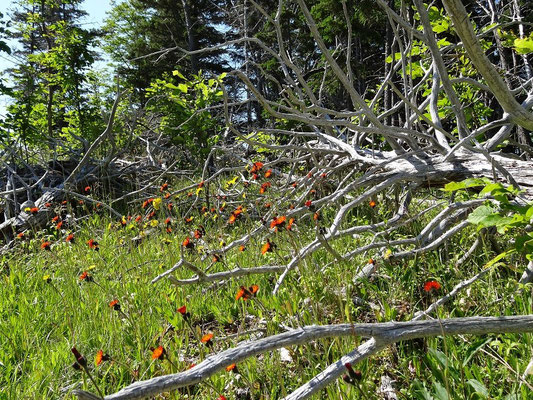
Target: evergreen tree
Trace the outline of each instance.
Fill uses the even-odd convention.
[[[27,143],[45,142],[50,144],[52,139],[62,136],[70,140],[93,134],[85,129],[85,120],[97,110],[88,110],[85,86],[87,69],[94,63],[95,56],[91,48],[96,38],[96,32],[82,29],[79,24],[79,19],[87,13],[80,9],[81,0],[20,0],[12,18],[14,25],[12,38],[18,39],[21,49],[14,54],[21,62],[10,71],[14,85],[10,91],[15,102],[8,107],[8,116],[4,125]]]
[[[191,76],[201,71],[208,74],[219,74],[229,68],[227,58],[222,50],[216,51],[203,55],[192,55],[185,58],[182,51],[178,51],[176,47],[190,51],[213,46],[224,42],[228,35],[223,33],[221,26],[224,15],[222,0],[211,1],[203,0],[196,1],[184,0],[127,0],[114,6],[107,19],[104,28],[106,32],[104,48],[117,66],[117,70],[126,86],[134,89],[141,105],[146,101],[145,90],[153,81],[176,69],[180,70],[185,76]],[[165,49],[176,49],[170,52]]]

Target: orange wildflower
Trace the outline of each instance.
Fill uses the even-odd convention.
[[[286,220],[286,216],[281,216],[279,217],[274,217],[273,220],[270,225],[270,228],[276,230],[277,233],[278,229],[278,228],[282,228],[285,224]]]
[[[164,350],[163,346],[158,346],[157,348],[152,351],[152,360],[161,359],[163,358],[165,353],[165,348]]]
[[[212,333],[208,333],[208,334],[203,335],[201,339],[201,342],[209,346],[210,345],[212,345],[212,341],[211,341],[214,335]]]
[[[433,281],[429,281],[424,284],[424,291],[426,292],[430,292],[434,290],[437,291],[442,287],[438,281],[432,280]]]
[[[91,239],[87,241],[89,248],[98,251],[99,249],[99,243],[93,239]]]
[[[98,367],[102,362],[110,360],[110,356],[108,354],[104,354],[103,351],[104,350],[99,350],[96,355],[95,359],[95,363]]]
[[[268,252],[272,252],[273,250],[274,245],[268,238],[267,241],[262,247],[261,250],[261,254],[264,255]]]
[[[261,186],[259,192],[260,194],[264,194],[265,193],[267,189],[271,187],[271,183],[269,182],[264,182]]]
[[[256,173],[262,169],[264,165],[262,162],[255,162],[252,167],[250,171],[252,173]]]
[[[191,239],[187,236],[185,240],[182,242],[182,246],[188,249],[193,249],[194,247],[194,243],[190,240]]]
[[[292,231],[292,228],[294,224],[295,220],[294,218],[290,218],[289,221],[289,222],[286,228],[287,230]]]
[[[234,299],[238,300],[243,297],[243,300],[247,300],[251,298],[251,297],[255,297],[259,289],[259,286],[254,284],[248,288],[244,286],[240,286],[239,290],[236,295]]]
[[[120,305],[118,300],[116,299],[112,300],[109,304],[109,307],[111,307],[115,310],[117,311],[120,310]]]
[[[234,363],[232,364],[227,366],[226,369],[227,372],[233,371],[236,372],[237,368],[236,369],[236,364]]]

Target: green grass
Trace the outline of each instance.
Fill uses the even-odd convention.
[[[299,232],[270,233],[251,239],[244,252],[234,249],[215,264],[202,256],[202,247],[213,249],[242,235],[255,226],[250,208],[234,226],[227,226],[227,215],[237,206],[228,202],[225,212],[218,218],[198,212],[201,202],[191,211],[178,205],[170,212],[163,206],[156,212],[157,226],[147,227],[131,222],[129,228],[102,214],[93,213],[77,225],[67,227],[76,237],[75,244],[64,243],[66,232],[58,233],[51,224],[48,230],[27,233],[27,239],[3,257],[0,277],[0,399],[24,399],[73,398],[70,391],[79,387],[96,393],[94,385],[83,373],[73,368],[72,345],[84,354],[97,384],[104,393],[111,393],[135,381],[185,370],[211,353],[227,349],[250,337],[245,333],[261,327],[270,335],[282,332],[280,324],[291,326],[351,322],[376,322],[409,320],[415,312],[424,308],[438,297],[424,294],[422,288],[425,281],[436,278],[443,286],[441,294],[450,291],[455,284],[479,272],[492,255],[488,246],[481,247],[469,262],[456,269],[453,260],[464,254],[476,233],[467,229],[443,248],[413,260],[384,264],[373,279],[354,285],[351,279],[372,253],[339,264],[326,250],[320,250],[304,260],[289,276],[275,297],[272,292],[277,276],[254,276],[213,284],[174,286],[167,278],[151,285],[151,280],[180,259],[180,244],[201,223],[206,231],[205,244],[185,252],[187,259],[204,269],[211,265],[209,273],[230,268],[283,263],[295,246],[299,248],[315,235],[311,216],[297,220]],[[449,337],[401,342],[356,366],[363,374],[357,388],[339,380],[316,397],[331,399],[379,399],[379,379],[385,373],[394,378],[400,399],[533,399],[533,394],[519,379],[531,357],[532,335],[522,334]],[[237,365],[241,376],[228,372],[218,373],[204,383],[159,396],[163,399],[215,399],[223,393],[228,399],[238,399],[244,389],[255,399],[278,399],[294,390],[361,342],[357,337],[319,341],[288,349],[293,362],[282,361],[277,351],[253,357]],[[518,294],[516,281],[519,272],[500,266],[453,301],[438,309],[438,317],[532,314],[531,287]],[[361,224],[390,217],[389,207],[382,203],[375,210],[363,205],[349,217]],[[240,285],[259,284],[258,299],[236,301],[235,297]],[[355,239],[347,236],[331,245],[341,254],[356,244]],[[377,311],[352,304],[351,295],[356,295],[379,306]],[[261,255],[260,249],[267,236],[276,244],[275,252]],[[166,349],[167,359],[153,361],[151,349],[161,345]],[[404,227],[397,235],[409,235],[422,229],[423,222]],[[215,335],[212,348],[200,343],[199,338],[209,331]],[[191,315],[189,327],[176,309],[185,304]],[[96,367],[94,361],[98,349],[112,358]],[[190,270],[180,268],[175,275],[178,279],[192,277]],[[331,222],[332,210],[323,209],[321,213],[325,224]],[[99,251],[91,250],[86,243],[91,237],[99,242]],[[172,233],[166,233],[164,221],[167,216],[172,216]],[[39,248],[44,239],[54,242],[50,252]],[[121,312],[109,307],[109,301],[119,300]],[[86,270],[94,282],[81,281],[79,277]],[[138,244],[131,239],[145,231],[144,239]],[[130,211],[134,217],[144,211],[137,205]],[[358,241],[364,244],[373,238],[364,234]],[[182,219],[194,215],[194,221],[188,226]],[[239,339],[228,335],[244,333]],[[180,196],[183,205],[189,199]],[[508,260],[511,265],[521,260]]]

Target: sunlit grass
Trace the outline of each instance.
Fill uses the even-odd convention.
[[[275,202],[278,195],[273,189],[261,198],[258,209],[248,208],[234,224],[228,225],[228,218],[240,202],[228,202],[218,199],[211,210],[201,210],[202,200],[192,207],[165,207],[169,201],[187,203],[188,195],[164,200],[150,220],[135,221],[135,217],[152,211],[135,205],[125,226],[101,211],[91,211],[90,216],[58,233],[52,224],[44,231],[27,232],[26,239],[2,259],[0,298],[0,399],[72,398],[71,391],[79,387],[96,392],[93,384],[82,372],[71,367],[75,360],[70,350],[74,345],[88,359],[88,366],[100,390],[109,394],[135,381],[186,370],[210,354],[233,346],[246,339],[283,332],[283,327],[350,322],[406,321],[459,282],[477,273],[490,258],[490,248],[484,245],[468,263],[456,268],[453,262],[464,253],[475,232],[468,230],[448,243],[444,253],[436,251],[411,260],[394,263],[382,262],[378,274],[370,280],[354,284],[353,277],[373,254],[368,254],[340,263],[324,248],[300,262],[274,297],[272,292],[277,276],[253,275],[240,279],[178,287],[166,279],[151,285],[151,280],[180,260],[182,242],[201,225],[206,233],[191,249],[183,249],[185,257],[199,268],[212,272],[270,264],[285,264],[294,252],[316,236],[312,211],[297,220],[298,229],[271,231],[250,239],[244,251],[234,248],[215,263],[203,251],[219,248],[258,226],[264,201]],[[393,379],[400,396],[409,399],[459,399],[472,398],[525,399],[532,394],[519,378],[531,357],[531,334],[449,337],[401,342],[356,366],[363,378],[354,386],[340,380],[320,394],[320,398],[379,399],[380,376],[387,374]],[[285,396],[362,342],[360,337],[324,340],[287,350],[283,358],[279,352],[267,353],[238,364],[239,373],[221,372],[204,383],[160,396],[169,399],[187,398],[216,399],[222,394],[229,399],[276,399]],[[434,316],[447,317],[486,315],[531,314],[531,287],[517,294],[516,271],[502,266],[469,288],[465,294],[438,309]],[[392,216],[385,201],[375,207],[361,206],[349,217],[360,224],[375,222]],[[356,238],[344,237],[331,245],[341,255],[358,243],[369,243],[373,235],[366,234]],[[235,298],[240,286],[258,285],[259,291],[248,300]],[[432,278],[442,284],[439,293],[424,293],[423,284]],[[333,215],[333,209],[323,208],[319,223],[327,226]],[[411,224],[398,233],[408,235],[421,231],[423,225]],[[100,349],[111,359],[95,366],[95,356]],[[180,280],[194,275],[184,267],[173,274]],[[153,348],[164,347],[166,356],[152,360]],[[275,246],[273,252],[260,253],[268,238]],[[201,337],[212,332],[212,346],[201,343]],[[356,295],[369,304],[359,306],[351,299]],[[190,314],[186,319],[177,309],[185,305]],[[50,251],[40,249],[44,240],[52,242]],[[66,244],[65,237],[73,231],[75,242]],[[87,245],[91,238],[98,243],[98,250]]]

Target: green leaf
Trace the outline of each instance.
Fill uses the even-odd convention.
[[[476,391],[476,393],[486,399],[489,395],[487,388],[480,382],[474,379],[470,379],[466,382]]]
[[[469,178],[459,182],[451,182],[445,185],[444,190],[445,191],[454,191],[467,188],[483,186],[489,184],[490,182],[491,181],[486,178]]]
[[[172,71],[173,76],[177,76],[182,79],[186,79],[185,78],[178,70],[173,70],[175,71]]]
[[[445,387],[439,382],[434,382],[433,387],[434,385],[435,393],[435,398],[441,400],[448,400],[451,398],[450,397]]]
[[[514,49],[520,54],[528,54],[533,52],[533,38],[531,37],[529,38],[524,38],[522,39],[518,38],[514,40]]]
[[[480,192],[480,196],[482,196],[486,194],[491,193],[496,189],[504,189],[504,187],[502,184],[498,183],[492,183],[488,185]]]
[[[486,218],[494,213],[494,209],[489,206],[484,205],[475,209],[468,217],[468,221],[473,224],[475,225],[479,225]]]
[[[178,88],[181,92],[186,93],[188,92],[188,86],[185,84],[182,83],[178,85]]]

